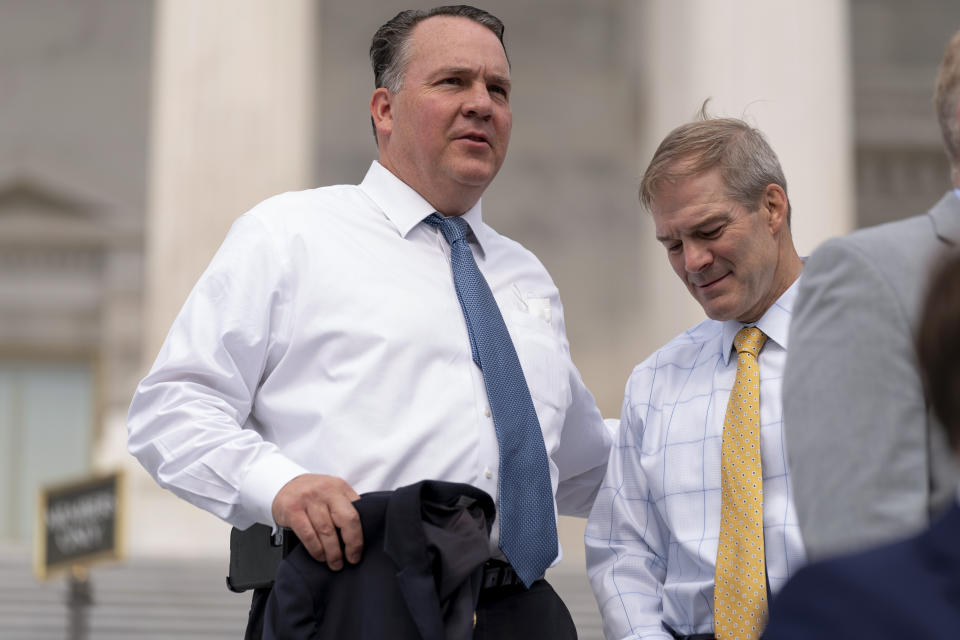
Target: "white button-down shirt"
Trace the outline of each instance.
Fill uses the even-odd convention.
[[[162,486],[242,529],[255,522],[274,524],[270,506],[279,489],[297,475],[312,472],[342,477],[360,493],[390,489],[428,478],[469,483],[497,498],[499,451],[482,375],[472,360],[465,322],[453,285],[448,244],[439,231],[422,221],[434,211],[427,201],[376,162],[360,185],[330,187],[281,195],[265,201],[238,219],[181,310],[152,369],[137,388],[129,413],[129,449]],[[472,228],[471,249],[495,296],[515,344],[543,431],[554,491],[562,513],[586,515],[605,469],[615,423],[606,426],[570,358],[558,291],[541,263],[527,250],[482,223],[480,202],[463,216]]]
[[[618,443],[614,447],[606,476],[589,519],[586,534],[588,574],[602,613],[606,638],[671,638],[661,624],[665,622],[682,635],[713,632],[713,589],[721,510],[720,456],[723,421],[738,362],[731,343],[743,323],[707,320],[672,340],[635,368],[627,384]],[[764,503],[763,512],[766,566],[770,589],[776,593],[805,560],[787,469],[782,417],[781,384],[786,355],[790,317],[797,290],[796,281],[755,324],[769,337],[759,355],[760,378],[761,446]]]

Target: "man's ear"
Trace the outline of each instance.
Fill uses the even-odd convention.
[[[373,92],[370,103],[370,109],[371,115],[378,139],[383,136],[389,136],[392,131],[392,94],[385,87],[380,87]]]
[[[768,216],[768,224],[772,234],[778,233],[784,226],[788,225],[788,200],[785,191],[779,185],[771,183],[766,186],[761,202],[761,206]]]

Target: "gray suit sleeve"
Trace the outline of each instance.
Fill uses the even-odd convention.
[[[784,384],[784,415],[788,457],[800,527],[810,560],[907,535],[927,524],[929,483],[926,403],[915,360],[910,313],[877,263],[859,246],[842,237],[826,242],[806,263],[792,320]]]

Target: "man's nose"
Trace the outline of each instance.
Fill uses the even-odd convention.
[[[469,117],[488,118],[492,115],[492,98],[486,86],[481,83],[475,83],[467,93],[463,105],[463,114]]]
[[[684,254],[685,270],[689,273],[696,273],[702,271],[712,263],[712,254],[707,246],[696,242],[684,242]]]

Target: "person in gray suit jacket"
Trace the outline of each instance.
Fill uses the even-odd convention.
[[[796,508],[808,558],[816,559],[901,538],[922,529],[956,494],[958,471],[924,394],[913,339],[918,322],[919,306],[933,260],[960,245],[960,31],[948,45],[938,72],[935,103],[955,186],[926,214],[856,232],[823,243],[806,262],[791,327],[789,355],[784,374],[784,426]]]
[[[957,637],[960,625],[960,505],[955,485],[949,509],[919,536],[876,548],[815,563],[800,569],[773,600],[770,621],[762,640],[805,640],[811,638],[869,638],[873,640],[930,640]],[[931,404],[943,425],[956,457],[954,464],[960,463],[960,285],[960,252],[955,252],[934,277],[922,308],[917,348],[919,365]]]

